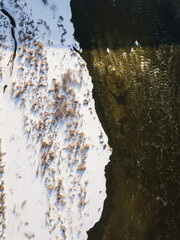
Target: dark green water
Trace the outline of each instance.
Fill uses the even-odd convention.
[[[180,234],[180,111],[180,0],[118,0],[114,1],[106,0],[71,0],[72,14],[72,19],[75,29],[75,37],[83,49],[82,56],[86,61],[94,86],[93,92],[96,104],[96,109],[101,122],[108,136],[110,145],[113,149],[110,164],[106,167],[107,189],[107,195],[102,216],[99,222],[88,232],[88,240],[180,240]],[[136,39],[140,43],[138,47],[135,43]],[[106,48],[111,49],[108,55]]]

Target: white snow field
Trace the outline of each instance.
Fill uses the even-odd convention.
[[[87,231],[100,219],[106,194],[104,171],[111,153],[106,135],[103,130],[95,111],[94,101],[92,97],[92,84],[86,64],[79,54],[73,48],[79,49],[78,43],[74,39],[73,35],[74,31],[72,23],[70,22],[71,16],[70,0],[16,0],[3,0],[0,7],[6,11],[0,11],[0,120],[0,192],[1,196],[0,203],[0,239],[15,240],[33,239],[40,240],[87,240]],[[12,18],[8,17],[7,12]]]

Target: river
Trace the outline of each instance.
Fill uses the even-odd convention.
[[[176,0],[112,0],[98,0],[94,1],[86,0],[71,0],[72,19],[75,29],[75,37],[82,49],[82,56],[86,62],[93,82],[93,95],[95,100],[97,113],[104,129],[109,139],[109,143],[113,150],[110,162],[106,168],[107,190],[107,198],[104,205],[104,209],[100,220],[88,233],[88,240],[178,240],[180,236],[180,177],[179,173],[180,167],[180,135],[179,131],[180,119],[180,92],[180,69],[179,65],[180,59],[180,2]]]

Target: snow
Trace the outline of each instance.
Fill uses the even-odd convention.
[[[14,48],[14,41],[11,35],[11,26],[8,18],[1,13],[2,17],[0,32],[6,38],[0,50],[2,58],[0,62],[0,67],[2,74],[0,85],[0,135],[2,141],[2,152],[7,152],[2,156],[4,164],[5,202],[6,206],[5,215],[5,221],[6,227],[3,238],[8,240],[35,239],[53,240],[58,239],[87,239],[87,232],[100,218],[106,193],[104,170],[111,153],[107,143],[108,139],[103,130],[95,111],[94,101],[92,97],[92,84],[86,64],[79,54],[73,51],[73,46],[80,49],[73,36],[74,31],[72,23],[70,22],[71,16],[70,2],[66,0],[58,1],[48,0],[48,5],[36,0],[26,1],[21,0],[16,3],[4,0],[4,7],[13,17],[16,23],[15,34],[18,47],[14,63],[12,59]],[[3,94],[5,84],[8,86]]]
[[[139,44],[139,43],[136,39],[135,44],[138,48]]]

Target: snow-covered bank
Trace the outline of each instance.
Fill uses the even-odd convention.
[[[16,23],[14,30],[17,43],[16,56],[14,60],[14,40],[11,33],[12,27],[9,18],[1,13],[1,35],[4,39],[1,48],[1,56],[0,67],[2,75],[0,84],[1,124],[2,151],[7,153],[2,156],[5,163],[4,175],[6,196],[5,201],[6,206],[5,217],[6,227],[5,234],[7,239],[48,239],[87,239],[86,231],[90,229],[100,218],[106,193],[104,171],[105,166],[109,160],[110,151],[107,145],[107,138],[96,115],[92,93],[92,83],[85,63],[78,53],[73,51],[73,46],[79,47],[73,37],[73,27],[70,21],[71,17],[70,1],[62,1],[48,0],[46,4],[39,0],[25,1],[21,0],[16,2],[4,0],[3,8],[12,15]]]

